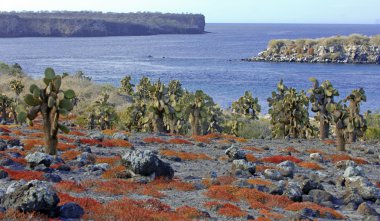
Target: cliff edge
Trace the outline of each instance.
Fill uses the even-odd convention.
[[[64,11],[60,12],[0,12],[0,37],[88,37],[111,36],[131,36],[146,35],[169,34],[200,34],[204,33],[205,23],[205,17],[200,14],[174,14],[152,13],[113,13],[91,12],[69,12]]]

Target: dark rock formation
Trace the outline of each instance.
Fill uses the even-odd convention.
[[[112,13],[90,12],[66,12],[59,12],[4,12],[0,13],[0,37],[88,37],[111,36],[132,36],[145,35],[168,34],[200,34],[204,33],[205,21],[205,16],[198,14],[173,14],[151,13]]]

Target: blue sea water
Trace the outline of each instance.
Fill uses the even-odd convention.
[[[362,109],[380,110],[380,65],[322,64],[270,63],[260,63],[242,62],[240,59],[254,56],[265,48],[270,39],[316,38],[356,33],[368,35],[380,34],[380,25],[319,25],[285,24],[206,24],[206,31],[211,33],[200,35],[166,35],[130,37],[76,38],[0,38],[0,60],[9,63],[18,63],[24,68],[25,72],[37,77],[42,76],[43,70],[47,67],[53,67],[59,72],[75,72],[81,69],[96,82],[109,83],[118,85],[121,78],[127,74],[131,74],[135,83],[143,75],[166,82],[172,79],[180,79],[185,88],[192,91],[200,88],[211,95],[217,103],[226,108],[243,94],[245,90],[251,90],[259,99],[263,107],[263,112],[266,113],[268,109],[266,99],[276,87],[278,80],[284,79],[285,84],[299,89],[307,90],[311,85],[307,78],[314,76],[321,80],[329,79],[340,92],[342,98],[355,88],[364,87],[367,93],[368,101],[364,104]]]

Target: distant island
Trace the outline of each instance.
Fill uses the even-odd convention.
[[[88,37],[111,36],[135,36],[165,34],[201,34],[205,32],[205,19],[204,15],[198,14],[177,14],[149,13],[145,12],[141,13],[108,13],[84,11],[77,12],[65,11],[60,11],[56,12],[0,12],[0,37]]]
[[[281,40],[272,40],[270,41],[266,50],[259,53],[258,56],[252,58],[242,59],[245,61],[272,62],[288,62],[321,63],[342,63],[365,64],[380,64],[380,35],[370,37],[362,35],[355,34],[348,36],[336,36],[327,38],[313,39]]]

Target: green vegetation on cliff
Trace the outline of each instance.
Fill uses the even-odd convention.
[[[259,53],[258,56],[247,60],[252,61],[286,62],[299,62],[322,63],[363,63],[380,64],[380,35],[372,36],[370,37],[357,34],[353,34],[348,36],[338,36],[326,38],[312,39],[280,40],[282,39],[271,40],[268,44],[268,48],[264,51]]]
[[[105,36],[153,35],[158,34],[200,34],[204,33],[205,23],[205,17],[200,14],[177,14],[149,13],[145,12],[141,13],[108,13],[84,11],[79,12],[61,11],[56,12],[0,12],[0,37],[82,37]]]

